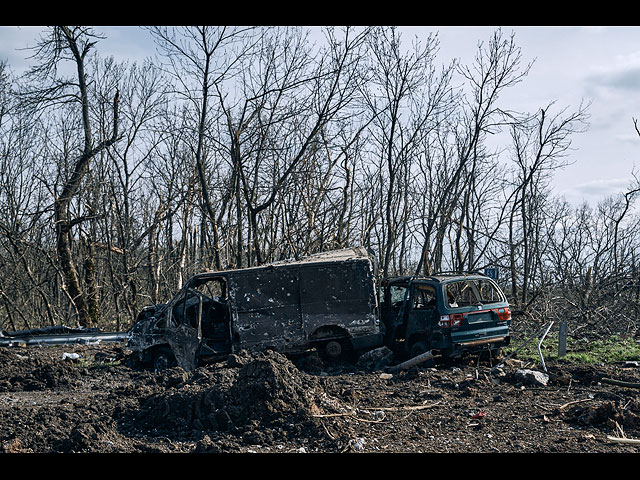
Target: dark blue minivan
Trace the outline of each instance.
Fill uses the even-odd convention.
[[[460,357],[465,354],[498,349],[509,344],[510,336],[511,315],[507,299],[495,281],[488,277],[478,274],[456,274],[448,275],[391,277],[383,281],[380,291],[381,322],[384,327],[384,343],[395,351],[412,357],[433,349],[446,357]]]

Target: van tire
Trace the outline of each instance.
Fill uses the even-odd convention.
[[[172,367],[176,365],[176,361],[174,355],[170,350],[166,349],[158,349],[154,354],[152,360],[152,367],[155,372],[165,370]]]
[[[425,342],[421,341],[417,341],[412,344],[410,348],[409,354],[410,358],[416,357],[417,356],[423,353],[427,352],[427,346]]]
[[[336,340],[331,340],[325,344],[324,348],[324,352],[328,359],[339,359],[342,355],[343,351],[343,347],[340,341]]]
[[[333,339],[317,344],[316,347],[319,352],[322,359],[328,362],[351,361],[353,360],[353,349],[349,339]]]

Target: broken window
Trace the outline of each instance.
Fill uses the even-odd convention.
[[[204,335],[207,336],[218,323],[224,323],[227,317],[226,284],[222,278],[215,278],[213,279],[204,279],[187,286],[179,295],[178,299],[174,305],[172,311],[172,326],[183,324],[187,325],[193,328],[197,328],[200,320]]]
[[[436,304],[436,293],[434,287],[429,285],[416,285],[413,296],[413,309],[431,309],[435,308]]]
[[[407,287],[402,285],[391,285],[389,290],[390,296],[390,303],[392,307],[400,307],[404,303]]]
[[[485,280],[478,280],[474,282],[480,297],[480,302],[484,304],[488,303],[503,302],[505,301],[504,295],[500,292],[496,285],[489,281]]]
[[[185,289],[179,294],[179,298],[173,306],[171,318],[171,326],[177,326],[181,324],[186,324],[195,328],[197,325],[197,311],[199,307],[199,297],[192,289]]]
[[[226,285],[222,278],[218,278],[202,280],[200,284],[194,285],[194,290],[206,297],[218,300],[219,301],[226,301]]]
[[[474,305],[479,303],[471,283],[465,280],[450,283],[446,285],[446,290],[448,306],[451,308]]]
[[[227,323],[229,319],[228,311],[226,282],[221,278],[215,278],[213,279],[208,279],[199,284],[194,285],[194,290],[200,294],[202,301],[202,317],[201,327],[203,337],[220,341],[225,341],[228,334],[228,330]]]
[[[448,303],[450,308],[487,304],[506,301],[504,297],[495,284],[487,280],[462,280],[446,284],[446,290]]]

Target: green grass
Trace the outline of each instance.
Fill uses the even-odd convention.
[[[122,363],[118,360],[119,361],[106,362],[91,360],[87,360],[81,359],[72,363],[73,366],[79,368],[94,369],[111,367],[116,366]]]
[[[613,363],[625,361],[640,361],[640,342],[630,337],[613,336],[607,339],[589,341],[585,339],[576,339],[569,337],[567,341],[567,354],[563,358],[558,357],[558,334],[550,333],[545,339],[541,347],[542,354],[545,361],[558,361],[572,363],[594,364],[601,363]],[[521,347],[513,357],[522,360],[534,362],[541,362],[537,347],[539,342],[538,338]],[[508,355],[520,347],[522,343],[516,340],[508,347],[504,349],[504,354]]]

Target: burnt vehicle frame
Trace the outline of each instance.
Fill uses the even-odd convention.
[[[341,358],[345,353],[361,351],[380,345],[382,338],[378,315],[374,265],[368,252],[362,248],[353,248],[313,255],[299,261],[281,262],[259,267],[203,273],[191,277],[168,303],[146,307],[139,315],[129,334],[128,348],[132,350],[139,363],[159,369],[176,364],[190,371],[201,362],[220,359],[244,349],[250,351],[271,348],[287,354],[302,353],[314,347],[329,358]]]
[[[485,275],[470,273],[456,273],[428,276],[402,276],[385,278],[381,283],[379,294],[381,315],[384,332],[384,344],[403,356],[413,357],[430,350],[449,358],[457,358],[469,354],[485,351],[496,351],[510,343],[511,312],[506,297],[496,282]],[[458,296],[452,302],[451,295]]]

